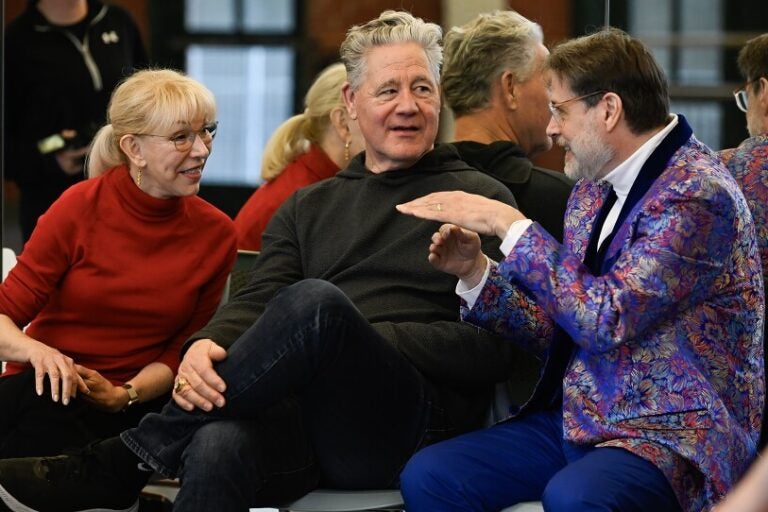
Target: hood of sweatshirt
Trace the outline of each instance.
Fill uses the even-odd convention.
[[[353,179],[367,179],[380,180],[385,183],[397,184],[402,180],[407,179],[415,174],[422,174],[438,172],[473,171],[477,170],[460,159],[459,154],[455,148],[448,144],[439,144],[433,149],[424,154],[421,158],[410,167],[378,173],[373,173],[365,167],[365,152],[356,155],[343,170],[336,175],[338,178]]]

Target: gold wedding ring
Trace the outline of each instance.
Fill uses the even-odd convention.
[[[436,210],[439,212],[443,211],[442,210],[442,205],[441,203],[437,203],[436,206]]]
[[[179,376],[176,380],[174,388],[174,393],[178,394],[188,385],[188,381],[183,377]]]

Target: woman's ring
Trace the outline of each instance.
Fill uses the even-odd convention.
[[[179,376],[178,378],[177,376],[176,382],[174,387],[174,391],[176,394],[180,394],[183,389],[188,385],[188,381],[183,377]]]
[[[441,203],[437,203],[436,208],[437,211],[440,212],[442,211],[442,205]]]

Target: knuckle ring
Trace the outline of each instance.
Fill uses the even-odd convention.
[[[174,392],[178,394],[188,385],[188,381],[183,377],[177,377],[174,388]]]

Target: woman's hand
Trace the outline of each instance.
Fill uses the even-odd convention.
[[[75,365],[76,370],[90,390],[89,393],[81,395],[81,399],[84,400],[100,410],[113,413],[118,412],[124,409],[128,402],[129,398],[126,390],[120,386],[114,385],[97,371],[85,367],[81,365]]]
[[[470,288],[478,284],[484,273],[487,265],[487,260],[481,249],[480,237],[476,233],[451,224],[445,224],[431,237],[428,260],[436,268],[444,272],[453,274],[466,283]]]
[[[77,395],[78,391],[84,394],[89,394],[89,388],[77,372],[74,360],[55,349],[29,337],[30,342],[26,349],[28,362],[35,370],[35,383],[36,391],[39,396],[43,394],[44,386],[44,381],[47,375],[50,382],[52,400],[56,402],[60,399],[65,406]]]
[[[436,192],[397,206],[397,210],[402,213],[420,218],[453,224],[481,234],[495,235],[501,239],[505,237],[512,223],[526,218],[517,209],[504,203],[481,196],[458,191],[451,192]]]
[[[201,339],[194,342],[186,352],[179,367],[172,396],[177,405],[186,410],[190,411],[197,407],[206,411],[212,410],[214,406],[221,408],[226,403],[223,394],[226,389],[226,384],[216,372],[213,367],[213,363],[224,360],[227,356],[226,350],[210,339]]]

